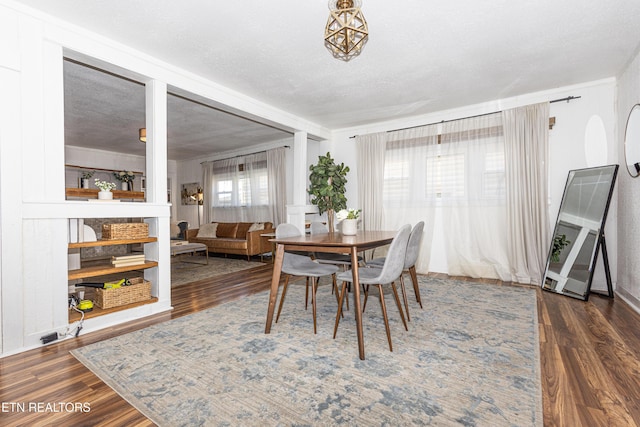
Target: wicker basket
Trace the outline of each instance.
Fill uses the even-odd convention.
[[[148,223],[111,223],[102,225],[102,240],[111,240],[132,239],[147,238],[149,235],[149,228]]]
[[[138,277],[130,279],[131,285],[113,289],[105,289],[97,288],[95,291],[95,297],[94,302],[97,307],[106,309],[143,301],[151,299],[151,282]]]

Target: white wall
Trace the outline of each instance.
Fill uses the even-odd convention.
[[[551,103],[550,116],[556,118],[556,125],[550,132],[550,187],[549,214],[552,227],[555,222],[568,172],[573,169],[618,163],[618,151],[616,143],[615,98],[615,79],[607,79],[599,81],[557,89],[455,109],[413,118],[383,122],[355,128],[343,129],[334,132],[331,148],[332,155],[339,161],[348,165],[351,171],[348,177],[347,189],[348,207],[358,208],[357,170],[355,140],[351,136],[398,129],[466,117],[572,96],[582,96],[570,102]],[[602,141],[598,151],[605,154],[594,160],[590,160],[585,149],[585,132],[589,121],[594,115],[599,116],[604,124],[606,141]],[[616,200],[614,198],[606,226],[610,265],[614,266],[617,257],[616,244]],[[444,237],[435,232],[430,271],[447,273],[447,264],[444,255]],[[602,266],[599,265],[595,273],[593,289],[607,289]],[[614,283],[617,277],[613,274]]]
[[[640,266],[638,254],[640,246],[640,211],[638,207],[640,196],[640,178],[632,178],[626,170],[624,154],[624,140],[626,121],[629,113],[634,105],[640,102],[640,54],[637,54],[628,65],[618,78],[617,97],[617,130],[616,143],[621,164],[618,183],[618,222],[619,236],[617,248],[619,255],[617,266],[617,272],[618,280],[616,292],[640,312]],[[640,144],[640,141],[630,141],[634,144]]]

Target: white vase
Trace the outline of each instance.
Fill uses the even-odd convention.
[[[124,181],[122,182],[121,183],[121,189],[124,191],[128,191],[128,183]]]
[[[106,200],[111,199],[113,199],[113,193],[110,191],[99,191],[98,194],[98,199]]]
[[[81,181],[81,185],[83,189],[89,189],[89,179],[85,178],[82,178]]]
[[[353,235],[357,234],[357,226],[358,220],[356,219],[345,219],[341,222],[342,226],[342,234],[345,235]]]

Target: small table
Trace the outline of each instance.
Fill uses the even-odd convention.
[[[183,254],[194,254],[198,252],[204,252],[206,257],[205,263],[197,262],[192,262],[195,264],[208,265],[208,254],[207,245],[200,243],[191,243],[187,241],[178,241],[174,242],[171,242],[170,245],[171,256],[175,256]],[[192,261],[181,261],[184,262],[190,262]]]

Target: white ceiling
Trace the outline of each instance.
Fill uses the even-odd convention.
[[[118,41],[283,110],[330,129],[349,127],[378,121],[424,114],[614,76],[621,71],[637,50],[640,42],[640,0],[553,0],[519,1],[510,0],[402,1],[363,0],[362,10],[369,24],[370,38],[362,54],[348,63],[334,59],[324,47],[322,36],[328,13],[326,0],[231,1],[191,0],[18,0],[23,3]],[[232,126],[220,135],[204,128],[206,119],[198,114],[188,128],[203,135],[191,141],[181,136],[168,144],[194,144],[194,153],[225,143],[235,146],[233,140],[239,130]],[[264,142],[280,136],[253,129],[248,132],[255,142]],[[131,117],[140,112],[140,99],[130,99]],[[84,99],[79,88],[69,99]],[[176,101],[178,111],[189,103]],[[176,110],[175,116],[184,119],[195,114],[180,115]],[[98,91],[86,85],[92,95]]]

